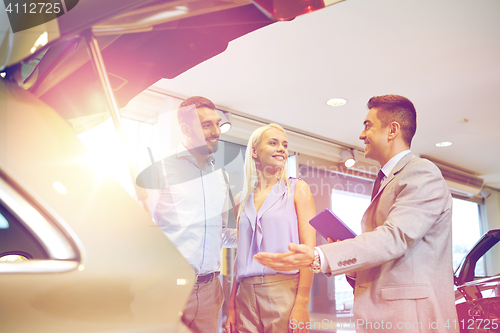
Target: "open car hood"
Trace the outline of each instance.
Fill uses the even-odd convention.
[[[57,1],[63,8],[56,14],[32,14],[21,16],[15,12],[25,5],[31,6],[38,2],[27,0],[20,1],[18,7],[13,6],[10,0],[5,0],[0,6],[0,71],[3,77],[16,82],[56,110],[63,118],[70,120],[108,111],[106,96],[101,89],[102,83],[94,71],[87,42],[90,38],[98,45],[110,81],[106,91],[112,90],[118,108],[122,108],[134,97],[161,78],[173,78],[202,62],[224,51],[229,42],[243,35],[280,20],[291,20],[296,16],[308,13],[342,1],[338,0],[52,0],[53,12]]]
[[[455,275],[455,285],[460,286],[465,284],[468,282],[474,281],[474,275],[477,261],[491,248],[500,241],[500,229],[495,229],[489,231],[483,235],[466,256],[461,264],[457,269]]]
[[[93,69],[84,38],[85,34],[93,34],[98,41],[113,91],[119,107],[124,107],[131,99],[161,78],[173,78],[202,62],[224,51],[232,40],[274,22],[248,0],[219,1],[111,0],[79,0],[77,5],[65,14],[45,24],[15,33],[0,31],[0,58],[5,77],[15,81],[54,109],[65,119],[72,119],[108,111],[107,104],[98,78]],[[49,29],[45,46],[34,46],[33,41],[44,29]],[[5,29],[5,17],[1,27]],[[11,52],[11,48],[20,52]]]

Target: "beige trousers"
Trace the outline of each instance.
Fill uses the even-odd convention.
[[[278,274],[267,276],[261,276],[246,278],[240,282],[236,297],[236,328],[238,333],[283,333],[288,331],[289,320],[289,316],[295,301],[298,287],[299,277],[298,273],[293,275]]]
[[[219,312],[222,306],[223,299],[222,287],[218,276],[208,283],[195,283],[195,284],[183,311],[182,320],[185,325],[194,333],[216,333],[218,328]]]

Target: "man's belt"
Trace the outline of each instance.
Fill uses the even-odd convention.
[[[218,272],[214,272],[203,275],[197,275],[197,283],[208,283],[210,282],[220,274],[219,270]]]

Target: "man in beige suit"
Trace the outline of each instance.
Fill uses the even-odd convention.
[[[255,257],[259,262],[276,270],[290,270],[308,266],[315,272],[321,271],[330,276],[346,273],[355,277],[354,306],[356,332],[458,332],[459,325],[454,304],[451,228],[452,200],[449,190],[438,168],[428,160],[415,157],[409,150],[412,138],[416,130],[416,113],[412,102],[402,96],[386,95],[371,98],[368,103],[369,112],[364,121],[364,129],[360,136],[365,145],[365,156],[378,161],[382,167],[374,187],[371,203],[361,221],[363,233],[352,239],[320,246],[312,249],[304,245],[289,244],[290,253],[284,254],[258,253]]]

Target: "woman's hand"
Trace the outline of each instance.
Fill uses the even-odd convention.
[[[225,327],[224,327],[227,333],[237,333],[236,326],[236,296],[239,285],[239,283],[234,276],[233,278],[233,282],[231,290],[231,293],[228,305],[228,310],[226,322]]]
[[[236,328],[236,314],[234,306],[229,305],[228,310],[226,323],[224,327],[227,333],[237,333]]]

